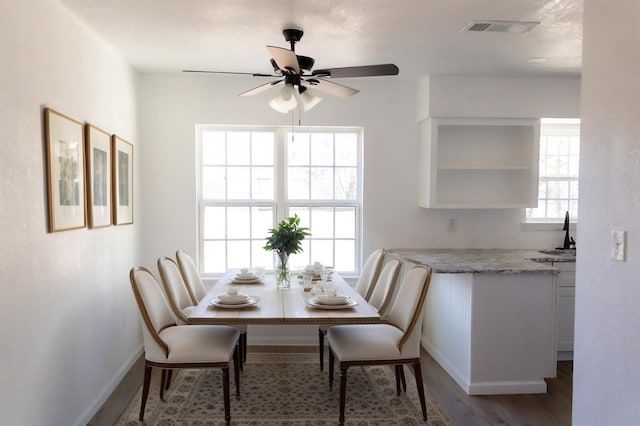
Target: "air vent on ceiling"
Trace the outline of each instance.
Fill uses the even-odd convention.
[[[481,21],[474,21],[472,22],[462,29],[462,31],[487,32],[496,32],[519,33],[526,33],[536,26],[540,24],[540,22],[530,21],[504,21],[485,20]]]

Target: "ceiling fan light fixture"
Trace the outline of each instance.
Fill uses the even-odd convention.
[[[322,99],[314,94],[308,87],[301,94],[300,96],[304,112],[306,112],[310,110],[319,103]]]
[[[279,112],[283,113],[287,113],[292,110],[297,106],[298,102],[296,98],[295,87],[291,84],[285,84],[276,97],[273,98],[269,103],[270,107]]]

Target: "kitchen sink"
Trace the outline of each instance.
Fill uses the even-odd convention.
[[[547,249],[545,250],[539,250],[540,253],[552,255],[560,255],[575,256],[576,254],[576,250],[574,249]]]

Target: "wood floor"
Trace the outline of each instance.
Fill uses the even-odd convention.
[[[431,356],[423,352],[421,362],[424,382],[429,391],[451,418],[454,424],[461,426],[507,425],[514,426],[560,426],[571,425],[572,384],[573,366],[571,361],[558,362],[557,378],[547,380],[548,390],[547,394],[523,395],[468,396],[435,361]],[[98,412],[88,424],[92,426],[113,425],[142,384],[144,364],[142,357],[135,365]],[[258,352],[314,352],[316,347],[249,347],[249,351]]]

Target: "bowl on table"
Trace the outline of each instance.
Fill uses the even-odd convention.
[[[324,304],[336,305],[348,303],[349,299],[347,296],[343,295],[317,294],[316,299],[319,303]]]
[[[248,297],[247,295],[239,294],[232,294],[226,293],[228,294],[221,294],[217,296],[219,301],[222,303],[229,304],[237,304],[244,303],[248,301]]]

